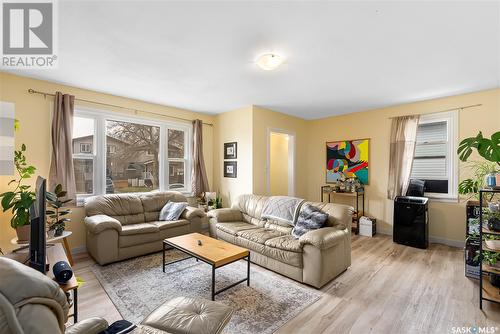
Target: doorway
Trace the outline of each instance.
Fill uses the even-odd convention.
[[[295,194],[294,170],[295,164],[294,158],[295,154],[295,135],[284,130],[272,129],[268,129],[268,157],[267,180],[267,191],[269,195],[276,196],[294,196]]]

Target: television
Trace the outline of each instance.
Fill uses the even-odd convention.
[[[39,176],[36,182],[36,187],[35,191],[36,195],[36,199],[30,209],[30,222],[31,228],[29,248],[29,262],[31,267],[45,274],[46,270],[46,179]]]

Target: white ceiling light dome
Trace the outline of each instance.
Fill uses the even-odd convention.
[[[271,71],[274,70],[280,66],[284,62],[285,58],[279,55],[280,54],[272,53],[264,53],[257,57],[256,62],[257,65],[262,69],[267,71]]]

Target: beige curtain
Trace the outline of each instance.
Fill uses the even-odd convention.
[[[193,120],[193,157],[192,180],[192,190],[195,196],[201,195],[203,193],[209,191],[208,180],[204,161],[203,152],[203,147],[202,130],[203,124],[201,120]]]
[[[67,192],[67,198],[75,200],[76,189],[72,155],[73,154],[72,139],[74,108],[74,96],[59,92],[55,92],[54,107],[51,132],[52,146],[52,155],[50,167],[49,182],[49,190],[53,191],[55,185],[60,184]]]
[[[389,180],[387,198],[393,200],[396,196],[400,196],[405,194],[408,187],[413,162],[413,158],[415,150],[416,138],[419,118],[418,114],[413,116],[405,116],[394,118],[392,121],[390,143],[389,172]]]

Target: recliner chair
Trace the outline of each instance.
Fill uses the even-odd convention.
[[[108,327],[108,323],[102,318],[95,317],[84,320],[66,329],[65,324],[68,318],[69,305],[66,296],[57,283],[41,273],[23,264],[7,258],[0,258],[0,334],[22,334],[27,333],[54,334],[58,333],[75,334],[97,334]]]
[[[87,319],[65,328],[68,317],[69,307],[66,296],[57,283],[41,273],[29,267],[11,259],[0,257],[0,334],[97,334],[109,327],[106,319],[95,317]],[[164,303],[143,320],[132,333],[137,334],[217,334],[221,332],[231,318],[233,311],[230,307],[221,303],[198,298],[178,297]]]

